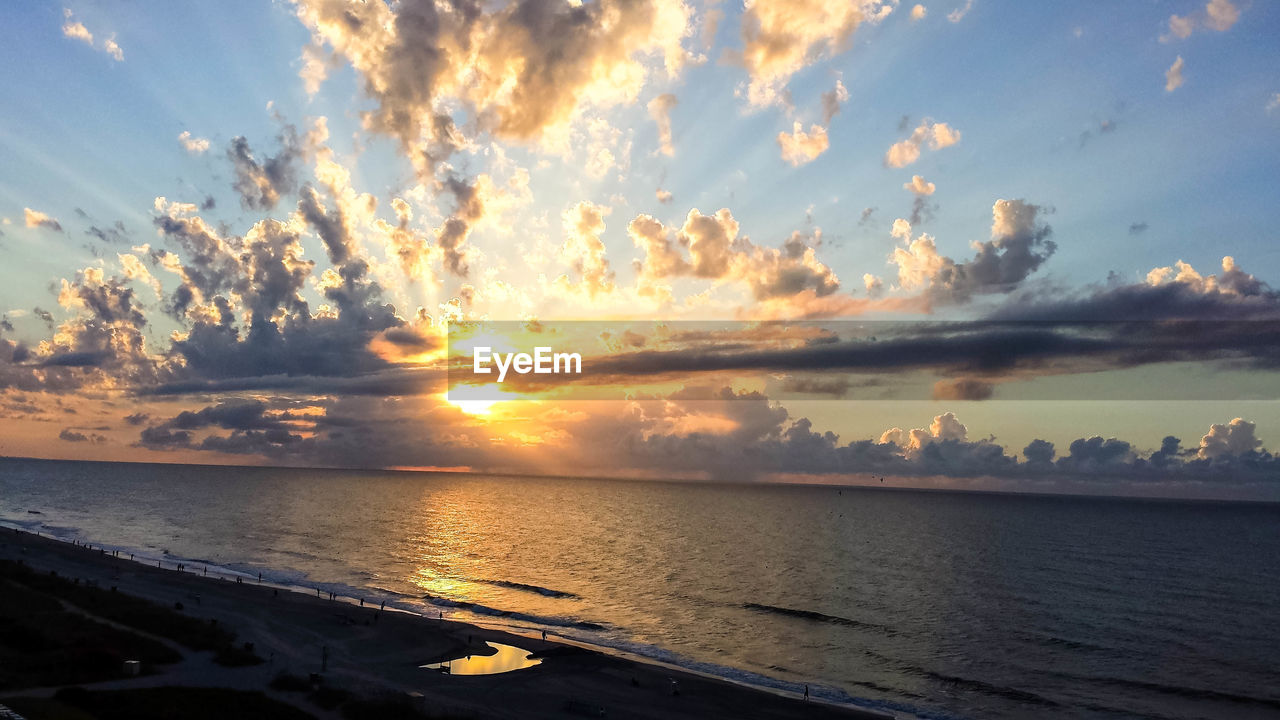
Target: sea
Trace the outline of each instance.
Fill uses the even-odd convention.
[[[0,459],[0,524],[131,552],[141,562],[175,562],[307,590],[321,589],[409,611],[558,637],[786,693],[809,692],[817,698],[919,718],[1280,718],[1280,504],[949,492],[785,484],[731,484],[426,473],[99,463]]]

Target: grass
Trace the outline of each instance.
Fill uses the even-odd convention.
[[[55,597],[9,581],[0,580],[0,690],[89,682],[121,677],[123,660],[140,660],[145,665],[179,662],[181,656],[168,647],[152,639],[98,622],[83,615],[65,610]]]
[[[70,688],[60,691],[51,699],[18,698],[6,699],[5,704],[29,720],[167,720],[174,717],[189,720],[224,720],[231,718],[242,720],[313,720],[313,716],[294,707],[271,699],[262,693],[216,688],[162,687],[111,691],[91,691],[81,688]]]

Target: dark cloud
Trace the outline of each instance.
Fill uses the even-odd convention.
[[[1023,450],[1023,454],[1028,464],[1038,466],[1045,466],[1052,462],[1055,456],[1055,447],[1053,443],[1040,439],[1036,439],[1031,441]]]
[[[1235,271],[1210,290],[1185,282],[1147,283],[1102,286],[1075,293],[1067,293],[1030,289],[1017,294],[988,317],[992,320],[1005,321],[1083,322],[1193,320],[1236,322],[1280,320],[1280,295],[1251,276]],[[1208,323],[1196,326],[1196,330],[1210,330]],[[1233,329],[1242,330],[1251,326],[1236,324]],[[1251,327],[1265,328],[1266,322]]]
[[[276,155],[264,157],[260,162],[252,151],[246,138],[242,136],[233,137],[227,151],[227,158],[232,164],[235,177],[233,187],[239,195],[244,208],[265,211],[274,209],[282,196],[294,192],[297,188],[297,166],[302,156],[302,150],[296,130],[292,125],[285,125],[278,137],[280,148]]]
[[[87,442],[93,444],[99,444],[107,442],[107,438],[99,433],[83,433],[71,428],[63,428],[59,434],[59,439],[67,442],[80,443]]]
[[[87,230],[85,234],[95,238],[104,243],[112,245],[126,245],[130,244],[130,239],[127,231],[122,221],[117,221],[112,225],[104,228],[96,226],[92,226]]]
[[[929,282],[928,296],[935,303],[963,303],[975,295],[1011,292],[1055,252],[1056,244],[1049,238],[1053,230],[1039,218],[1046,212],[1044,207],[1017,200],[999,200],[993,208],[992,240],[976,244],[977,251],[973,258],[963,263],[957,263],[942,257],[938,268],[934,270]]]
[[[1139,235],[1145,232],[1149,227],[1148,222],[1136,222],[1129,225],[1128,231],[1130,235]]]
[[[340,205],[336,205],[332,213],[328,212],[315,189],[309,183],[301,190],[298,209],[304,218],[319,234],[331,262],[335,265],[342,265],[350,259],[354,251],[354,244],[349,223]]]
[[[850,326],[843,337],[801,346],[774,344],[695,343],[686,348],[638,350],[591,358],[579,382],[633,384],[659,379],[686,380],[707,373],[743,373],[850,372],[895,376],[926,370],[964,381],[943,381],[933,390],[944,398],[981,399],[992,391],[991,380],[1002,377],[1028,378],[1040,375],[1090,372],[1170,362],[1244,361],[1265,368],[1280,356],[1280,322],[1218,321],[1136,322],[1007,322],[892,323]],[[840,334],[838,322],[823,325]]]
[[[1082,132],[1079,137],[1079,147],[1084,148],[1095,135],[1101,136],[1115,132],[1117,125],[1116,121],[1111,119],[1107,119],[1098,122],[1095,127]]]

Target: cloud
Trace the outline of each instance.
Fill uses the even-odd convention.
[[[189,323],[189,331],[173,340],[172,352],[184,362],[178,380],[263,377],[282,375],[327,377],[357,375],[387,369],[390,365],[369,348],[371,341],[381,332],[405,324],[392,307],[381,302],[381,288],[370,277],[370,266],[350,242],[341,219],[323,207],[306,205],[316,197],[304,191],[300,214],[291,221],[261,220],[243,236],[224,236],[196,214],[196,207],[157,199],[156,225],[164,238],[184,250],[185,258],[165,251],[153,251],[154,262],[179,277],[180,285],[171,295],[171,313]],[[301,242],[304,216],[310,215],[337,266],[314,277],[315,263],[304,258]],[[301,292],[311,282],[329,307],[313,312]],[[237,327],[242,317],[246,327]]]
[[[936,123],[926,118],[912,133],[908,138],[894,144],[886,153],[884,162],[887,167],[900,168],[914,163],[920,156],[922,147],[927,147],[932,150],[937,150],[951,146],[959,142],[962,134],[945,123]]]
[[[1182,74],[1184,63],[1183,58],[1179,55],[1169,69],[1165,72],[1166,83],[1165,88],[1166,92],[1172,92],[1183,85],[1184,80]]]
[[[658,201],[663,204],[670,204],[673,199],[672,193],[659,187],[655,192],[655,196]]]
[[[927,8],[921,4],[915,4],[910,11],[910,17],[912,22],[915,22],[925,18],[927,14]]]
[[[1267,288],[1252,275],[1241,270],[1232,256],[1224,256],[1221,262],[1222,274],[1203,276],[1190,265],[1180,260],[1173,266],[1155,268],[1148,273],[1146,278],[1149,285],[1158,286],[1168,283],[1180,284],[1200,294],[1217,294],[1222,293],[1240,296],[1264,296],[1270,294]]]
[[[909,220],[912,225],[917,225],[921,223],[927,212],[931,218],[934,207],[929,206],[928,198],[936,191],[936,184],[926,181],[921,175],[913,175],[912,180],[902,187],[915,195]]]
[[[1192,34],[1194,27],[1194,20],[1189,16],[1179,16],[1175,14],[1170,17],[1169,22],[1169,34],[1161,37],[1161,42],[1167,42],[1172,39],[1184,39],[1188,37]]]
[[[1270,113],[1280,107],[1280,93],[1275,93],[1271,98],[1265,107],[1266,112]]]
[[[1096,129],[1098,135],[1109,134],[1115,132],[1117,125],[1114,120],[1108,119],[1099,122]],[[1094,130],[1085,130],[1080,135],[1079,144],[1082,149],[1094,136]]]
[[[61,28],[64,37],[82,41],[91,47],[95,47],[94,35],[90,32],[84,24],[73,19],[73,12],[69,9],[64,9],[64,23]],[[124,60],[123,51],[112,35],[97,45],[104,52],[116,61],[120,62]]]
[[[1221,32],[1229,30],[1239,19],[1239,9],[1229,0],[1210,0],[1202,11],[1184,16],[1171,15],[1168,24],[1168,32],[1160,37],[1160,41],[1165,43],[1188,38],[1198,26]]]
[[[611,212],[611,208],[583,201],[563,212],[562,219],[566,238],[561,248],[561,258],[573,268],[580,278],[578,286],[589,299],[614,290],[614,274],[606,257],[606,248],[600,237],[605,229],[604,217]],[[569,282],[567,275],[560,278],[566,286]]]
[[[99,444],[107,441],[106,437],[98,433],[86,434],[77,431],[71,428],[63,428],[58,436],[62,441],[77,443],[89,442],[93,444]]]
[[[90,226],[84,233],[104,243],[112,245],[128,245],[130,240],[128,232],[122,221],[116,221],[113,225],[106,227]]]
[[[838,78],[836,82],[836,86],[831,90],[822,94],[821,99],[824,125],[829,125],[834,116],[839,113],[841,107],[849,98],[849,94],[847,89],[843,84],[842,80]]]
[[[1199,459],[1210,460],[1233,456],[1241,456],[1254,452],[1262,446],[1262,441],[1255,437],[1256,424],[1238,417],[1225,424],[1215,424],[1211,426],[1209,432],[1201,438],[1200,445],[1196,455]]]
[[[751,106],[759,108],[777,104],[787,104],[786,86],[792,76],[818,59],[836,55],[847,49],[852,35],[862,23],[877,23],[891,13],[896,3],[874,0],[834,3],[811,0],[758,0],[747,5],[741,21],[743,49],[733,57],[746,69],[749,76],[745,90],[746,99]]]
[[[63,228],[59,222],[54,218],[44,213],[28,208],[24,208],[24,223],[27,228],[41,228],[50,230],[56,232],[62,232]]]
[[[816,124],[812,125],[807,133],[802,129],[802,124],[798,121],[793,124],[793,129],[791,133],[781,132],[777,135],[777,142],[780,148],[782,159],[794,166],[799,166],[812,161],[828,149],[829,143],[826,129]]]
[[[92,47],[94,41],[92,33],[80,22],[72,20],[72,13],[70,9],[64,9],[64,13],[65,21],[62,27],[63,36],[70,38],[80,40],[84,42]]]
[[[1128,229],[1128,233],[1131,235],[1139,235],[1145,232],[1149,229],[1149,224],[1144,221],[1142,222],[1136,222],[1131,224]]]
[[[958,23],[967,15],[974,5],[975,0],[965,0],[964,5],[952,11],[947,17],[951,23]]]
[[[280,150],[275,156],[266,156],[260,162],[243,136],[233,138],[227,150],[227,158],[232,164],[235,177],[233,188],[239,193],[243,208],[267,211],[273,209],[278,203],[282,195],[291,193],[297,189],[297,166],[302,153],[295,128],[286,124],[278,138]]]
[[[726,207],[711,215],[704,215],[695,208],[689,211],[680,229],[669,228],[647,214],[638,216],[628,225],[628,233],[637,247],[643,251],[644,258],[636,262],[637,284],[641,293],[661,294],[665,283],[676,277],[692,277],[739,284],[747,288],[756,300],[784,299],[809,293],[818,297],[830,295],[839,289],[839,281],[834,272],[816,258],[816,247],[822,238],[819,230],[809,235],[794,231],[779,249],[757,246],[748,238],[739,236],[739,224]],[[687,259],[682,249],[688,249]]]
[[[677,97],[671,92],[656,96],[649,102],[647,108],[650,115],[658,126],[660,150],[663,154],[669,157],[674,156],[674,148],[672,138],[672,130],[670,113],[678,103]]]
[[[862,285],[866,288],[868,297],[876,298],[884,293],[884,280],[870,273],[863,273],[862,278]]]
[[[188,153],[195,155],[204,154],[210,147],[210,140],[203,138],[195,137],[188,131],[184,131],[177,137],[180,143]]]
[[[471,4],[456,8],[424,2],[350,4],[331,0],[295,0],[298,16],[312,32],[312,48],[328,47],[351,64],[364,79],[364,91],[376,104],[365,116],[366,128],[400,139],[424,177],[434,173],[436,164],[457,149],[460,133],[448,118],[446,108],[457,107],[469,117],[476,131],[515,141],[527,141],[547,146],[566,145],[567,128],[587,112],[633,103],[653,75],[661,70],[669,80],[677,77],[690,56],[681,43],[692,34],[692,10],[679,0],[606,0],[583,4],[515,2],[491,7]],[[322,63],[307,62],[304,68],[309,88],[315,88],[326,69]]]
[[[1207,17],[1205,23],[1210,29],[1222,32],[1231,28],[1239,18],[1239,11],[1230,0],[1210,0],[1205,9]]]
[[[991,240],[975,244],[976,254],[971,260],[960,263],[940,254],[932,237],[924,233],[911,240],[911,225],[903,219],[896,221],[893,234],[904,244],[895,249],[889,260],[898,267],[899,286],[907,290],[923,289],[932,303],[963,303],[976,294],[1010,293],[1054,253],[1057,244],[1048,239],[1052,232],[1050,227],[1039,220],[1045,208],[1022,201],[1000,199],[993,204]]]

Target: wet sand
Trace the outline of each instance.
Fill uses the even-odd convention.
[[[170,607],[182,602],[185,615],[213,619],[237,633],[237,643],[250,642],[267,663],[249,668],[223,668],[186,649],[187,660],[156,675],[89,685],[85,687],[133,687],[163,685],[197,685],[263,690],[281,670],[304,676],[323,671],[326,684],[362,694],[421,692],[425,711],[483,718],[561,718],[569,716],[627,718],[888,718],[886,714],[799,700],[655,664],[617,657],[572,645],[535,639],[474,625],[363,606],[256,584],[203,576],[194,564],[180,573],[172,564],[157,568],[57,540],[6,529],[0,531],[0,557],[24,562],[34,570],[90,581]],[[544,659],[539,665],[509,673],[477,676],[453,676],[418,667],[423,664],[491,651],[485,640],[526,648]],[[295,696],[269,692],[272,697],[289,701],[321,718],[328,715]],[[9,695],[41,694],[22,690]]]

